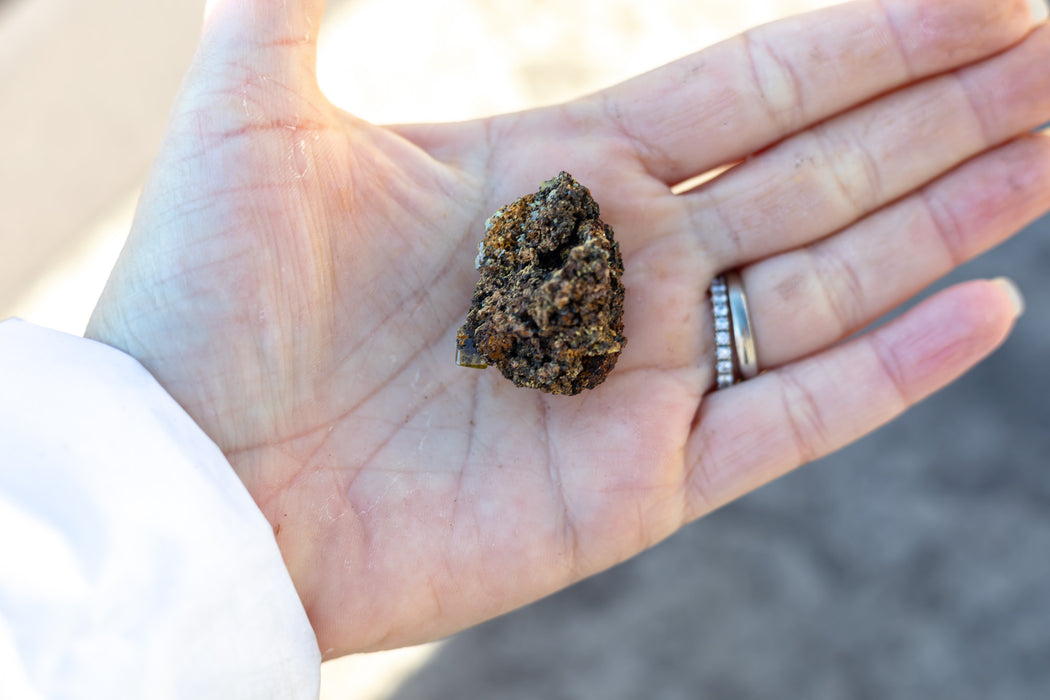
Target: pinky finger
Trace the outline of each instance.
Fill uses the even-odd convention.
[[[934,296],[897,319],[854,340],[705,398],[686,450],[687,477],[686,488],[687,520],[694,519],[808,462],[828,454],[864,436],[971,369],[1005,340],[1021,310],[1021,301],[1011,283],[992,281],[975,281],[955,286]]]

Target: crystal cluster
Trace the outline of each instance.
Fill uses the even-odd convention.
[[[505,206],[489,218],[476,261],[480,275],[465,324],[460,328],[457,340],[457,363],[471,367],[494,365],[515,385],[540,389],[549,393],[573,395],[602,383],[613,368],[626,342],[623,333],[624,287],[622,283],[623,263],[612,229],[600,220],[598,207],[587,189],[564,171],[553,179],[542,183],[538,191]]]

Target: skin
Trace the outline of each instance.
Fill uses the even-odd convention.
[[[868,334],[840,342],[968,258],[998,243],[1050,208],[1050,140],[1026,133],[1050,117],[1050,28],[1035,23],[1022,0],[865,0],[764,27],[598,94],[553,107],[459,124],[377,127],[337,109],[317,90],[314,38],[324,4],[305,0],[215,0],[123,252],[88,328],[88,335],[137,357],[222,449],[269,521],[325,657],[433,640],[524,604],[631,556],[713,509],[863,435],[971,368],[1005,339],[1019,310],[1008,286],[980,280],[950,288]],[[627,349],[605,384],[573,398],[514,388],[498,374],[455,367],[452,351],[476,279],[473,264],[485,217],[564,168],[588,185],[620,242],[625,263]],[[714,393],[713,331],[705,292],[714,274],[740,267],[749,296],[763,375]],[[724,164],[740,164],[691,193],[672,194],[671,186]]]

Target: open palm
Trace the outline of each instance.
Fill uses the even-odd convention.
[[[1050,31],[1033,28],[1023,0],[861,2],[761,29],[604,92],[569,104],[463,124],[378,128],[334,108],[315,86],[313,36],[323,3],[216,0],[137,214],[131,236],[87,332],[139,358],[224,451],[269,520],[326,656],[434,639],[533,600],[640,551],[696,517],[815,457],[854,440],[967,369],[1003,341],[1016,313],[1003,286],[978,281],[952,289],[860,339],[838,343],[972,255],[1002,240],[1050,205],[1050,144],[1041,136],[1019,136],[1050,114]],[[604,385],[573,398],[515,388],[498,374],[456,367],[453,346],[476,280],[473,259],[486,216],[565,169],[590,188],[625,255],[627,349]],[[713,335],[705,294],[714,274],[743,267],[764,375],[712,395]],[[738,160],[743,163],[692,193],[672,194],[672,184]]]

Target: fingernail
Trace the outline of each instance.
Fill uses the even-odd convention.
[[[998,285],[1008,294],[1015,313],[1015,317],[1019,317],[1024,313],[1025,307],[1024,298],[1019,288],[1011,279],[1005,277],[1002,277],[991,280]]]
[[[1041,22],[1047,19],[1050,14],[1050,5],[1049,7],[1046,0],[1028,0],[1029,8],[1033,21],[1037,23]]]

